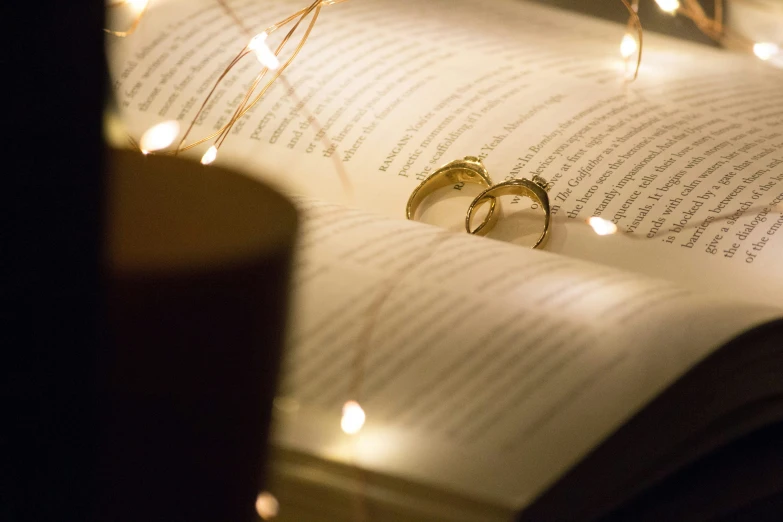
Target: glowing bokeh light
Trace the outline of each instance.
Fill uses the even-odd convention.
[[[256,511],[262,520],[270,520],[276,517],[279,512],[279,502],[271,493],[264,491],[258,495],[255,505]]]
[[[780,48],[776,44],[768,42],[760,42],[753,45],[753,51],[756,56],[762,60],[768,60],[774,56],[779,52]]]
[[[592,227],[596,234],[603,236],[606,235],[610,235],[616,233],[618,229],[616,225],[612,222],[596,216],[595,216],[588,219],[588,224]]]
[[[365,413],[361,406],[355,401],[347,401],[344,405],[342,410],[341,429],[347,434],[357,434],[362,428],[366,419]]]
[[[150,152],[166,148],[172,143],[178,134],[180,129],[179,123],[175,120],[169,120],[157,124],[149,128],[140,138],[139,146],[143,154],[147,154]]]
[[[620,48],[620,52],[623,58],[628,58],[636,52],[638,47],[635,39],[631,34],[626,33],[623,37],[621,41]]]
[[[673,15],[677,10],[680,6],[679,0],[655,0],[660,9],[663,11]]]
[[[149,1],[150,0],[126,0],[126,3],[137,13],[141,13],[146,7]]]

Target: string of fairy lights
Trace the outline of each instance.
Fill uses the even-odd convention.
[[[341,3],[348,0],[315,0],[299,10],[252,35],[224,0],[216,0],[250,38],[220,74],[182,135],[179,122],[175,120],[165,121],[152,126],[143,133],[138,141],[129,138],[133,146],[145,154],[166,154],[175,155],[209,143],[201,158],[201,164],[209,165],[217,159],[219,151],[234,126],[253,106],[257,104],[291,64],[304,46],[316,23],[323,7]],[[731,30],[723,23],[724,7],[723,0],[713,0],[712,16],[708,16],[698,0],[654,0],[661,10],[673,16],[681,16],[692,21],[698,30],[722,45],[754,54],[761,60],[767,60],[781,52],[780,47],[775,42],[755,42]],[[220,85],[233,68],[247,57],[255,58],[261,67],[228,121],[209,135],[187,142],[199,118]],[[632,80],[638,76],[642,59],[643,39],[642,22],[638,16],[639,0],[620,0],[629,14],[626,30],[620,42],[620,55],[628,64],[635,56]],[[343,404],[340,426],[343,432],[350,435],[358,434],[362,429],[368,416],[358,401],[367,346],[360,346],[355,371],[357,385],[352,387],[353,396]],[[135,32],[149,11],[150,0],[117,0],[105,5],[109,9],[126,9],[130,11],[130,21],[124,30],[104,29],[107,34],[122,38],[128,37]],[[277,500],[266,491],[257,498],[256,510],[264,520],[275,518],[278,508]],[[593,216],[587,222],[599,236],[617,233],[617,226],[610,221]],[[290,28],[275,48],[269,46],[269,36],[286,27]],[[281,61],[281,55],[291,41],[296,41],[293,52]],[[338,156],[334,155],[335,161],[340,162]],[[296,40],[297,31],[301,34]]]
[[[166,150],[180,134],[180,124],[175,120],[168,120],[155,125],[145,131],[137,143],[132,140],[133,145],[144,154],[155,152],[175,155],[211,141],[211,144],[201,157],[201,164],[208,165],[215,161],[221,146],[238,120],[242,117],[260,101],[273,84],[291,64],[304,46],[316,23],[323,7],[340,3],[348,0],[315,0],[306,7],[275,23],[253,36],[229,63],[219,76],[173,150]],[[200,116],[223,80],[244,58],[252,55],[257,59],[261,68],[230,118],[224,125],[210,135],[188,143],[187,140]],[[110,4],[112,8],[126,3],[136,12],[129,29],[122,31],[106,31],[117,36],[126,37],[134,32],[148,8],[149,0],[124,0],[124,3]],[[305,28],[291,54],[282,63],[279,58],[301,25]],[[273,33],[289,25],[291,27],[274,50],[269,47],[267,40]],[[219,0],[219,2],[233,18],[237,19],[227,4]]]
[[[304,46],[318,18],[323,7],[340,3],[348,0],[315,0],[306,7],[275,23],[251,37],[247,44],[238,52],[215,82],[174,149],[168,149],[176,140],[180,133],[180,124],[175,120],[165,121],[151,127],[143,134],[138,142],[132,140],[132,144],[144,154],[159,153],[175,155],[207,143],[211,143],[201,157],[201,163],[208,165],[216,160],[221,146],[238,120],[260,101],[275,81],[279,79]],[[768,60],[780,52],[780,47],[775,42],[755,42],[729,29],[722,21],[724,10],[723,0],[713,0],[713,17],[708,16],[698,0],[654,0],[661,10],[674,16],[682,16],[692,21],[698,29],[716,42],[752,53],[762,60]],[[223,126],[209,135],[186,143],[201,114],[222,82],[234,67],[250,54],[258,60],[261,68],[230,118]],[[639,0],[620,0],[629,13],[627,28],[620,42],[620,54],[626,61],[636,55],[632,78],[637,78],[642,60],[643,38],[642,23],[638,14]],[[148,11],[150,0],[119,0],[106,5],[110,8],[128,7],[134,14],[129,27],[122,31],[104,29],[107,33],[120,37],[127,37],[135,31]],[[291,55],[282,64],[279,57],[300,26],[304,26],[304,31]],[[268,38],[275,32],[291,23],[291,28],[273,51],[267,43]],[[223,0],[217,0],[236,21],[242,24]]]
[[[742,35],[728,27],[723,22],[725,8],[723,0],[713,0],[713,16],[709,16],[698,0],[654,0],[660,10],[672,16],[681,16],[693,22],[696,28],[709,38],[725,47],[753,54],[760,59],[766,61],[779,54],[781,50],[776,42],[755,41]],[[639,63],[641,59],[642,37],[640,24],[638,17],[639,0],[629,0],[621,0],[631,12],[628,23],[628,28],[621,41],[620,48],[620,55],[627,60],[639,51]]]

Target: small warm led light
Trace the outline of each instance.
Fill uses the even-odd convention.
[[[255,505],[256,511],[263,520],[270,520],[276,517],[279,512],[279,503],[275,497],[271,493],[264,491],[258,495]]]
[[[612,222],[599,217],[594,216],[588,219],[588,224],[592,227],[596,234],[603,236],[604,235],[610,235],[616,233],[618,229],[616,225]]]
[[[756,56],[762,60],[767,60],[776,55],[780,50],[777,44],[767,42],[760,42],[753,45],[753,51]]]
[[[155,125],[148,129],[141,137],[139,142],[139,146],[143,154],[147,154],[150,152],[166,148],[172,143],[178,134],[180,129],[179,123],[175,120],[169,120]]]
[[[356,434],[361,430],[365,422],[366,416],[364,411],[356,401],[349,401],[344,404],[342,412],[341,427],[344,432],[348,434]]]
[[[677,10],[680,6],[679,0],[655,0],[661,10],[668,13],[673,15]]]
[[[213,145],[205,152],[201,159],[201,163],[204,165],[208,165],[212,163],[216,159],[218,151],[217,147]]]
[[[631,56],[636,52],[638,47],[635,38],[631,34],[627,33],[623,37],[621,41],[620,48],[620,52],[623,58],[627,59]]]
[[[270,70],[274,70],[278,69],[280,65],[279,61],[277,57],[266,44],[261,44],[261,46],[254,50],[254,52],[259,62],[265,67]]]
[[[126,0],[126,2],[135,12],[140,13],[145,9],[149,1],[150,0]]]
[[[256,50],[259,46],[265,42],[268,36],[265,31],[254,36],[250,41],[247,46],[249,50]]]
[[[248,44],[248,49],[254,52],[257,58],[262,65],[270,70],[275,70],[279,68],[279,60],[277,57],[266,44],[265,42],[268,36],[266,32],[261,32],[252,38]]]

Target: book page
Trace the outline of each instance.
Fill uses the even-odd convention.
[[[324,8],[309,41],[286,74],[230,133],[217,159],[299,195],[305,222],[301,256],[296,272],[295,322],[283,390],[292,412],[281,415],[277,442],[309,453],[424,482],[519,509],[666,386],[723,341],[778,312],[693,294],[684,288],[722,291],[760,302],[780,303],[779,237],[781,121],[775,110],[761,107],[780,99],[780,74],[743,59],[650,38],[639,83],[625,84],[625,64],[616,57],[622,28],[520,2],[353,0]],[[225,66],[250,36],[216,2],[156,2],[132,39],[109,42],[114,89],[129,132],[135,137],[160,120],[175,119],[186,127]],[[412,189],[440,165],[467,155],[481,156],[495,181],[538,174],[548,179],[556,216],[548,253],[459,233],[472,186],[426,210],[422,219],[445,226],[433,227],[403,221],[405,204]],[[250,55],[220,84],[194,127],[196,140],[217,131],[228,120],[260,66]],[[298,2],[229,2],[252,34],[303,6]],[[514,241],[531,232],[528,212],[513,201],[504,202],[505,218],[493,234]],[[361,435],[349,438],[339,430],[340,408],[347,399],[360,399],[369,417]],[[616,222],[623,234],[598,238],[583,220],[596,214]],[[563,253],[676,280],[677,285],[551,254]],[[197,159],[209,142],[191,153]]]
[[[702,298],[675,285],[602,266],[408,222],[384,218],[334,204],[299,199],[305,220],[296,272],[293,326],[280,394],[276,440],[283,446],[425,484],[434,484],[465,496],[519,509],[693,364],[744,328],[777,314],[776,309],[741,307],[722,300]],[[349,437],[340,430],[341,409],[346,400],[359,400],[368,417],[361,434]]]
[[[303,51],[265,97],[233,127],[217,159],[255,174],[290,191],[402,218],[407,198],[417,184],[444,163],[469,155],[481,157],[495,181],[538,174],[548,180],[555,218],[549,250],[672,279],[691,288],[723,292],[749,300],[781,304],[783,273],[776,265],[783,252],[781,204],[783,200],[783,75],[760,61],[647,34],[639,80],[626,83],[628,65],[617,56],[621,27],[522,2],[432,1],[428,2],[365,0],[325,7]],[[153,5],[133,39],[109,41],[115,91],[131,135],[138,136],[149,126],[167,118],[188,125],[226,64],[254,33],[300,8],[300,2],[229,2],[243,28],[217,2],[167,2]],[[251,53],[221,83],[194,125],[194,139],[206,137],[226,123],[260,66]],[[525,202],[516,198],[503,204],[504,218],[489,236],[528,245],[541,216],[528,214]],[[463,214],[478,187],[469,187],[424,212],[423,220],[461,231]],[[584,221],[591,216],[601,216],[620,227],[616,235],[599,239]],[[207,149],[209,142],[192,152],[197,157]]]

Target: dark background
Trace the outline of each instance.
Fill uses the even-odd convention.
[[[95,415],[93,370],[100,337],[99,258],[102,224],[101,123],[105,76],[103,53],[103,2],[8,2],[3,5],[3,22],[6,44],[2,54],[4,123],[2,209],[3,320],[0,334],[3,406],[0,467],[0,519],[14,521],[84,520],[92,484],[91,475]]]

